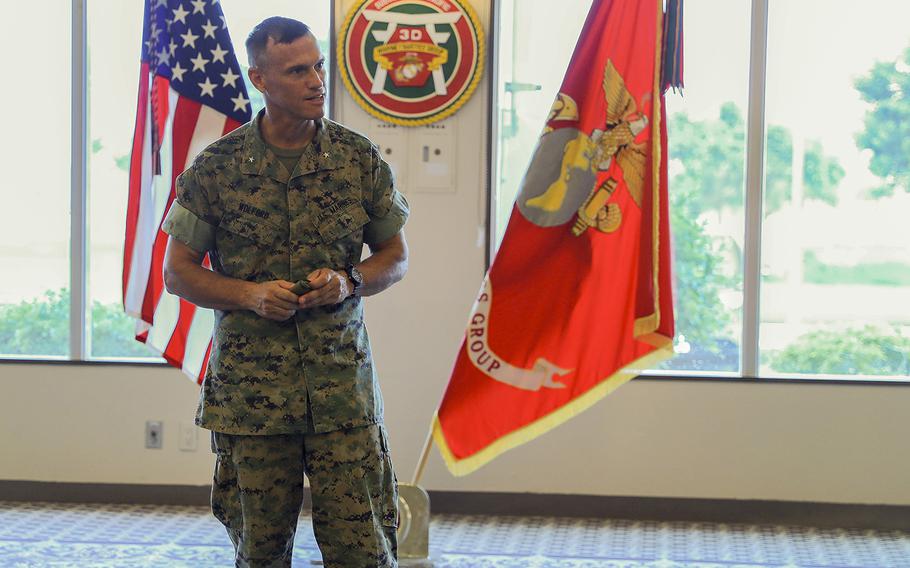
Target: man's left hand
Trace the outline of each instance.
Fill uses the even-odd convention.
[[[320,268],[309,274],[307,278],[313,289],[298,298],[298,308],[303,309],[326,305],[331,305],[340,303],[353,294],[353,286],[346,274],[326,268]]]

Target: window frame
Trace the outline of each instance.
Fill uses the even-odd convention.
[[[88,114],[87,13],[86,0],[72,0],[72,29],[71,140],[70,284],[69,360],[88,360],[91,318],[86,313],[88,291],[86,261],[88,252],[87,231],[87,144],[86,139]]]

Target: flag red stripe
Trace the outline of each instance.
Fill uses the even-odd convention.
[[[243,124],[231,118],[227,118],[225,121],[225,125],[222,132],[222,136],[229,133]]]
[[[122,279],[122,289],[125,300],[136,237],[136,225],[138,221],[142,178],[143,144],[148,105],[149,87],[149,71],[147,63],[142,63],[140,71],[139,91],[137,98],[137,109],[130,163],[129,189],[125,230],[125,240]]]
[[[155,122],[155,127],[159,137],[163,137],[165,128],[170,110],[169,106],[170,86],[170,81],[166,78],[160,75],[155,77],[152,85],[151,98],[151,108]],[[159,142],[161,146],[165,146],[167,141],[160,139]]]
[[[164,351],[166,357],[170,357],[183,362],[187,345],[187,339],[196,309],[195,305],[181,298],[179,305],[179,313],[176,325],[167,345]]]
[[[174,198],[176,177],[185,169],[187,161],[187,155],[201,108],[201,104],[197,102],[184,97],[180,97],[173,112],[175,113],[172,129],[172,172],[170,190],[167,206],[169,207]],[[155,308],[164,289],[162,270],[168,235],[161,230],[162,219],[159,224],[153,247],[151,269],[142,308],[142,319],[149,323],[153,323]]]

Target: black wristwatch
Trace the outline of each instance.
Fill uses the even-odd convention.
[[[361,287],[363,283],[363,275],[355,265],[349,263],[344,270],[350,280],[353,284],[352,295],[356,295],[358,291]]]

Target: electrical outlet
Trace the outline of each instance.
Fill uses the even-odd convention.
[[[179,427],[179,449],[182,451],[196,451],[198,445],[197,441],[198,437],[198,429],[193,423],[187,422],[180,422]]]
[[[163,425],[162,421],[147,421],[146,423],[145,440],[146,448],[153,449],[162,449]]]

